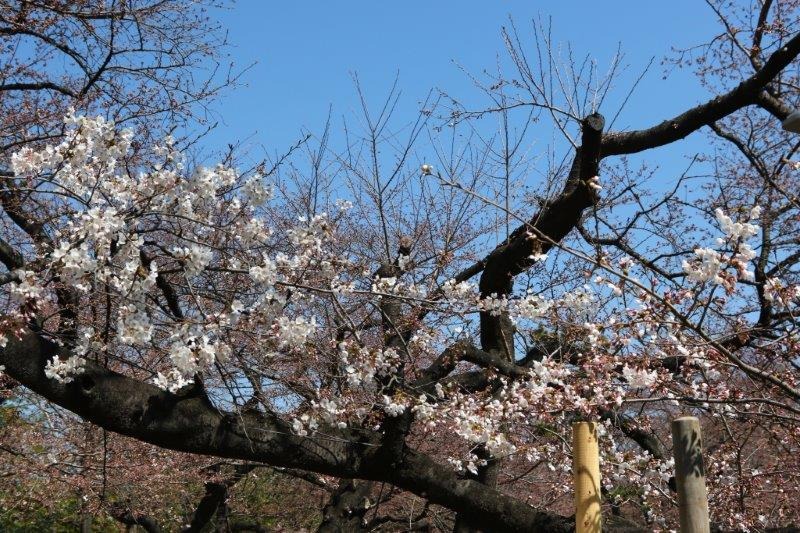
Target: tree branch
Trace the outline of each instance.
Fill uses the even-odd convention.
[[[87,361],[84,372],[66,385],[44,376],[44,365],[60,348],[30,331],[20,339],[10,338],[6,347],[0,350],[0,364],[5,365],[5,372],[28,388],[100,427],[162,447],[180,451],[266,463],[274,466],[304,469],[338,477],[385,481],[467,516],[471,522],[496,531],[536,531],[567,532],[572,530],[571,519],[532,508],[524,503],[471,480],[459,478],[452,470],[409,448],[403,448],[401,456],[395,457],[379,446],[380,435],[365,431],[331,429],[310,439],[294,435],[286,423],[273,416],[258,416],[246,413],[225,413],[214,407],[205,396],[169,393],[154,386],[122,375]]]
[[[0,85],[0,92],[5,91],[45,90],[52,90],[73,98],[77,98],[77,94],[71,90],[63,86],[50,82],[29,82],[9,83]]]
[[[602,147],[602,157],[634,153],[664,145],[681,139],[703,127],[723,118],[745,106],[760,103],[763,98],[761,94],[769,83],[800,54],[800,32],[782,47],[773,53],[760,70],[728,92],[648,129],[626,132],[610,133],[603,136]]]
[[[582,143],[576,152],[571,170],[561,194],[554,200],[548,203],[526,224],[516,229],[505,242],[493,250],[486,259],[479,286],[482,298],[492,295],[501,296],[511,294],[514,277],[533,265],[531,254],[546,253],[554,244],[559,242],[577,225],[584,210],[596,201],[596,193],[589,184],[589,180],[598,174],[602,133],[605,121],[601,114],[592,114],[585,118],[582,125]],[[481,345],[485,350],[501,348],[505,344],[513,344],[513,340],[505,338],[510,334],[510,329],[502,318],[485,312],[480,315]]]

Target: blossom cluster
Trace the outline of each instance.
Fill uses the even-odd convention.
[[[83,368],[84,356],[96,346],[124,351],[129,347],[149,348],[164,353],[172,366],[158,370],[153,382],[172,391],[192,382],[194,376],[215,364],[223,364],[231,351],[227,339],[244,315],[248,320],[271,322],[270,337],[276,350],[300,349],[317,328],[315,318],[293,313],[287,297],[274,287],[285,273],[322,264],[321,243],[326,230],[326,215],[300,221],[288,231],[294,250],[271,255],[263,250],[272,233],[255,211],[272,197],[272,188],[261,175],[242,177],[233,169],[219,165],[186,171],[184,159],[171,137],[153,151],[156,158],[149,170],[132,173],[125,161],[131,156],[132,129],[117,129],[112,121],[72,115],[66,118],[67,133],[61,143],[38,150],[27,147],[13,155],[12,167],[17,178],[36,179],[44,193],[61,198],[61,224],[54,230],[54,243],[44,254],[44,269],[16,271],[7,292],[19,315],[54,303],[60,286],[89,295],[102,288],[115,304],[108,310],[115,325],[115,343],[111,346],[103,329],[91,321],[81,323],[82,335],[56,339],[69,345],[74,355],[65,360],[56,357],[47,365],[47,375],[66,383]],[[246,290],[227,301],[214,302],[205,297],[208,271],[249,274]],[[234,233],[239,247],[234,257],[217,255],[212,244]],[[186,294],[159,294],[167,282],[166,271],[173,285],[176,274],[182,278]]]

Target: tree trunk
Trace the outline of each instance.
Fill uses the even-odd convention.
[[[330,499],[323,509],[323,519],[316,533],[344,533],[366,531],[364,524],[365,516],[370,507],[368,499],[373,484],[369,482],[344,479],[340,483],[337,489],[331,495]]]

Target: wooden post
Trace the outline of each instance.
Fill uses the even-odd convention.
[[[599,454],[596,423],[590,422],[575,422],[573,426],[573,467],[575,494],[576,522],[576,533],[601,533],[601,518]]]
[[[675,475],[678,497],[681,533],[709,533],[710,529],[705,474],[703,463],[701,430],[699,420],[695,417],[686,417],[675,419],[672,423],[673,451],[675,462]]]

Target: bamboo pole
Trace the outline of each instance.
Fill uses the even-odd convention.
[[[597,436],[597,425],[593,422],[575,422],[573,426],[573,467],[575,494],[576,522],[576,533],[601,533],[600,475],[599,466],[599,454]]]
[[[675,475],[678,497],[681,533],[709,533],[710,529],[705,474],[703,463],[701,430],[699,420],[695,417],[686,417],[675,419],[672,423],[673,451],[675,462]]]

